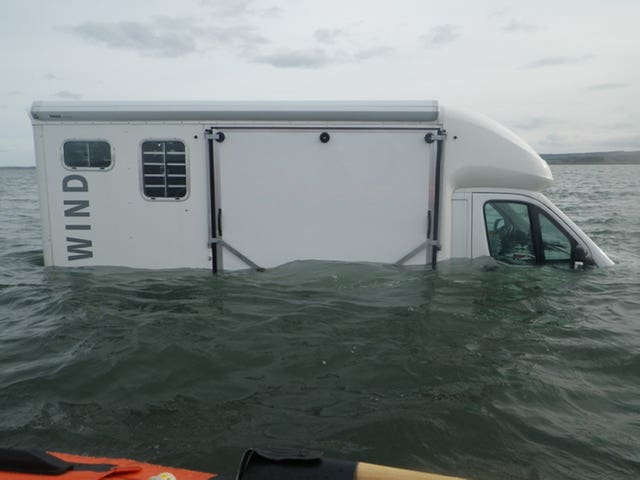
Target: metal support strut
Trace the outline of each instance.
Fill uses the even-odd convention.
[[[435,186],[432,225],[431,231],[432,235],[428,242],[432,249],[432,256],[431,258],[432,268],[436,269],[437,253],[440,250],[439,235],[441,193],[442,167],[444,143],[446,136],[446,131],[439,128],[437,134],[430,133],[426,135],[425,140],[428,143],[437,142],[437,147],[435,171]]]

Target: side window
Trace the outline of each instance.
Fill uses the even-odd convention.
[[[164,198],[179,199],[184,198],[187,194],[186,151],[184,143],[179,141],[147,141],[142,143],[142,157],[143,191],[145,196],[151,199]]]
[[[105,169],[111,166],[112,161],[111,154],[111,148],[108,142],[102,141],[66,141],[63,146],[63,159],[64,165],[72,169],[81,168],[88,168]]]
[[[536,264],[536,259],[528,205],[523,203],[504,201],[489,201],[484,206],[484,212],[490,255],[498,260],[512,264]]]
[[[576,242],[550,215],[533,205],[515,201],[496,200],[485,203],[484,208],[484,215],[490,252],[491,256],[503,262],[513,264],[541,264],[548,263],[556,265],[572,265],[574,250]]]
[[[572,253],[572,242],[566,234],[545,214],[539,211],[538,215],[540,226],[543,253],[546,261],[554,262],[555,261],[571,261]]]

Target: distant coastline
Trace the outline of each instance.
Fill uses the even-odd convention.
[[[613,151],[609,152],[596,152],[578,153],[556,154],[540,154],[543,159],[550,165],[557,164],[583,165],[606,164],[640,164],[640,151]]]

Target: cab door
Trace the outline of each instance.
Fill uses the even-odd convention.
[[[535,198],[526,195],[497,193],[474,193],[473,201],[472,257],[490,256],[503,263],[518,265],[533,265],[552,264],[574,268],[578,260],[588,264],[583,254],[585,248],[570,232],[569,228],[550,210]]]

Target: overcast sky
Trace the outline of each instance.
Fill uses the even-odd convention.
[[[428,99],[485,113],[517,132],[539,152],[553,153],[612,150],[640,150],[640,0],[538,0],[534,1],[478,0],[390,0],[144,0],[3,0],[0,21],[1,74],[0,79],[0,165],[34,165],[34,158],[28,110],[33,100],[187,100],[316,99],[359,100]]]

